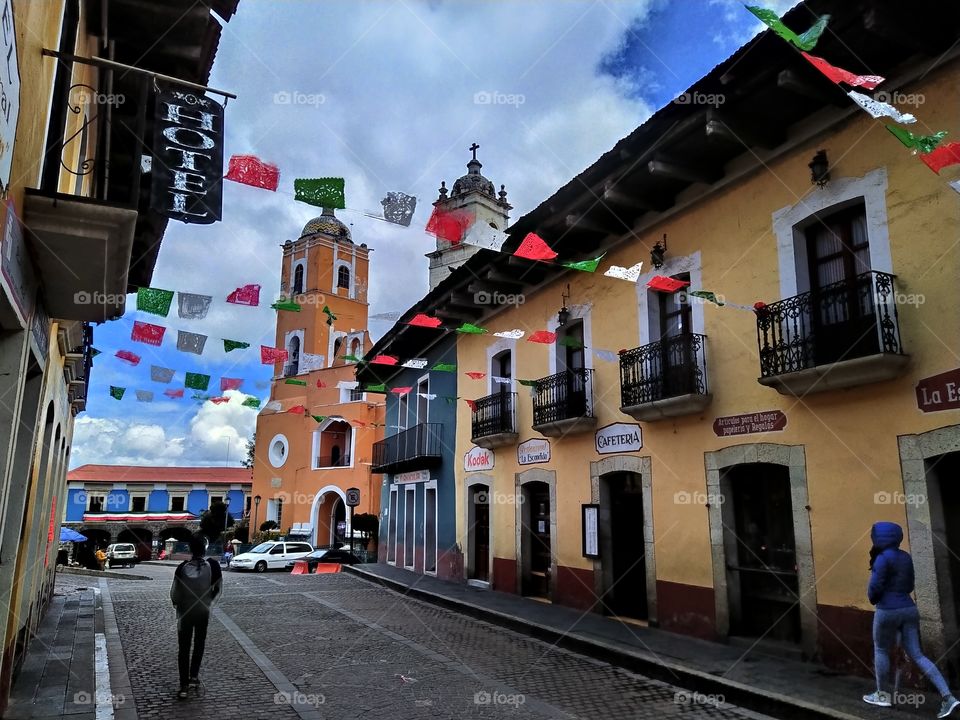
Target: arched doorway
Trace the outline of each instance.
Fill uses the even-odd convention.
[[[342,543],[348,537],[346,525],[346,518],[345,493],[340,487],[329,485],[319,490],[314,499],[311,514],[313,525],[312,543],[319,547]]]
[[[539,469],[531,469],[516,475],[517,490],[523,501],[516,505],[519,547],[518,568],[520,594],[552,599],[556,578],[556,563],[552,548],[552,538],[556,536],[556,521],[555,472]]]
[[[467,549],[464,568],[468,583],[485,587],[489,586],[491,573],[491,551],[492,545],[490,527],[490,491],[493,485],[493,477],[483,474],[467,478],[465,495],[466,507],[466,533]]]
[[[152,556],[152,550],[153,534],[148,528],[129,528],[122,531],[118,534],[118,542],[126,542],[133,543],[136,548],[138,561],[150,560]]]
[[[353,430],[349,423],[341,418],[329,418],[315,430],[314,441],[314,468],[345,467],[350,467],[352,463]]]
[[[92,529],[88,528],[82,528],[78,531],[88,539],[85,542],[75,545],[74,560],[89,569],[99,569],[99,565],[95,557],[96,551],[101,548],[105,550],[107,546],[111,543],[111,535],[108,530],[96,528]]]

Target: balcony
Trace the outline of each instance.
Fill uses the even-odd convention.
[[[659,341],[620,354],[621,411],[641,421],[652,421],[700,412],[711,402],[712,396],[708,393],[705,360],[705,336],[697,334],[683,334],[665,338]]]
[[[898,322],[894,275],[871,271],[853,278],[771,304],[758,313],[757,327],[761,374],[759,382],[785,395],[797,396],[884,381],[898,377],[905,371],[910,357],[903,353]]]
[[[442,423],[422,423],[378,442],[373,445],[372,473],[393,473],[412,468],[423,468],[437,465],[441,462],[442,439]]]
[[[592,393],[593,369],[582,368],[574,370],[566,370],[536,381],[534,388],[533,413],[533,429],[544,435],[551,436],[561,436],[572,433],[589,431],[596,427],[596,419],[593,412]]]
[[[349,454],[336,456],[332,455],[322,456],[315,457],[315,469],[327,469],[351,467],[351,459]]]
[[[473,443],[478,446],[489,449],[516,443],[518,438],[516,422],[516,393],[503,391],[475,400],[475,409],[472,414],[472,431],[471,438]]]

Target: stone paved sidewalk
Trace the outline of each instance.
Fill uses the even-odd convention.
[[[787,659],[624,622],[608,617],[526,599],[512,594],[491,591],[420,575],[385,564],[370,564],[344,568],[353,574],[421,599],[552,642],[564,647],[694,691],[724,695],[728,702],[779,717],[884,720],[936,717],[940,696],[905,689],[903,700],[915,702],[889,711],[864,704],[860,697],[874,688],[868,679],[841,675],[818,664]]]

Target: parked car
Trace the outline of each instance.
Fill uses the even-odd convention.
[[[359,564],[363,561],[348,550],[350,549],[319,549],[299,559],[308,563],[308,572],[312,574],[319,563]]]
[[[110,568],[121,566],[133,566],[137,561],[137,552],[134,544],[128,543],[116,543],[108,546],[106,553],[106,567]]]
[[[307,542],[286,542],[276,541],[262,543],[248,551],[234,557],[229,564],[230,569],[239,570],[254,570],[258,572],[264,572],[269,569],[283,569],[291,567],[296,560],[300,559],[313,552],[313,547]]]

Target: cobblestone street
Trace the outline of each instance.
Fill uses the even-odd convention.
[[[202,687],[186,701],[176,700],[175,615],[167,596],[173,568],[142,565],[135,570],[154,580],[106,580],[121,639],[135,705],[139,718],[350,718],[387,716],[394,720],[409,718],[670,718],[760,718],[765,717],[653,681],[504,629],[417,601],[345,574],[304,576],[225,573],[224,593],[211,622],[201,675]],[[91,584],[84,578],[60,576],[58,593]],[[129,706],[131,698],[118,698],[118,707]]]

